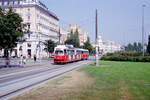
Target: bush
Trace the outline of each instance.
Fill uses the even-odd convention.
[[[107,56],[117,56],[115,55],[120,56],[128,56],[137,57],[142,56],[142,52],[117,52],[113,53],[107,53]],[[145,56],[150,56],[150,54],[146,53],[145,52]]]
[[[110,56],[105,56],[101,58],[101,60],[114,61],[125,61],[138,62],[150,62],[150,56],[144,56],[146,57],[138,56],[127,56],[123,55],[125,56],[121,55],[114,55]]]
[[[150,62],[150,57],[143,57],[142,61],[145,62]]]

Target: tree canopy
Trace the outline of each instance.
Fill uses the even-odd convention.
[[[74,46],[75,47],[80,47],[79,33],[77,29],[75,33],[74,33],[71,31],[70,35],[65,42],[65,44],[70,44]]]
[[[148,44],[147,49],[147,51],[150,55],[150,34],[149,36]]]
[[[22,41],[23,39],[21,38],[25,35],[24,34],[23,30],[25,30],[25,26],[27,25],[23,24],[22,25],[23,21],[22,18],[18,15],[20,14],[15,13],[11,7],[8,11],[6,11],[1,8],[0,9],[0,41],[1,39],[0,44],[0,49],[4,49],[6,51],[10,49],[12,49],[17,46],[17,43]]]
[[[140,52],[142,51],[142,44],[140,43],[134,42],[133,44],[129,43],[125,48],[125,51],[129,51]]]
[[[95,53],[95,49],[93,47],[90,42],[90,38],[88,37],[87,41],[84,43],[83,47],[84,49],[88,49],[90,53]]]
[[[44,44],[45,44],[46,48],[46,49],[49,53],[53,53],[54,51],[54,47],[55,49],[56,43],[54,41],[50,40],[46,40]]]

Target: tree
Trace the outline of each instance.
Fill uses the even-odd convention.
[[[68,38],[65,42],[65,44],[71,44],[75,47],[80,47],[79,33],[77,29],[75,33],[74,34],[71,30],[70,37],[68,37]]]
[[[150,36],[149,34],[149,39],[147,49],[147,51],[150,55]]]
[[[83,47],[84,49],[88,49],[90,53],[94,53],[94,49],[90,42],[90,38],[88,37],[87,41],[84,43]]]
[[[138,47],[136,42],[134,42],[133,45],[133,50],[136,51],[137,51],[137,49]]]
[[[137,52],[141,52],[142,50],[142,45],[139,41],[138,43],[136,42],[132,43],[134,44],[129,43],[125,48],[126,51],[130,51],[133,52],[131,51]]]
[[[126,51],[134,51],[134,48],[132,44],[130,42],[125,48]]]
[[[23,39],[25,27],[26,25],[21,23],[23,22],[22,18],[18,15],[20,14],[15,13],[11,7],[8,11],[4,11],[4,10],[0,8],[0,41],[1,39],[0,45],[0,49],[4,49],[4,55],[6,59],[9,59],[9,56],[8,51],[16,47],[18,42],[23,42]]]
[[[137,52],[141,52],[142,50],[142,45],[139,41],[138,46]]]
[[[45,50],[46,49],[48,53],[49,51],[49,54],[52,54],[54,51],[54,47],[55,49],[56,43],[54,41],[50,40],[46,40],[44,44],[46,46]]]

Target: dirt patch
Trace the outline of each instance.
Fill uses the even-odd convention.
[[[75,71],[72,72],[66,75],[65,76],[50,82],[35,89],[32,89],[32,90],[21,95],[11,100],[63,100],[63,98],[73,95],[73,94],[78,92],[91,85],[94,81],[91,77],[90,79],[87,74],[83,72]]]
[[[135,99],[131,93],[130,92],[127,85],[126,86],[125,82],[121,81],[123,82],[120,82],[120,90],[121,96],[121,100],[135,100]]]

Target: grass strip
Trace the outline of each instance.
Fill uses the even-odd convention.
[[[101,61],[99,67],[95,67],[94,64],[92,64],[81,69],[80,70],[88,73],[89,77],[91,77],[96,80],[95,81],[94,84],[93,84],[85,89],[84,89],[76,94],[74,94],[66,98],[65,100],[150,100],[150,63],[145,63],[127,62],[121,62],[105,61]]]

